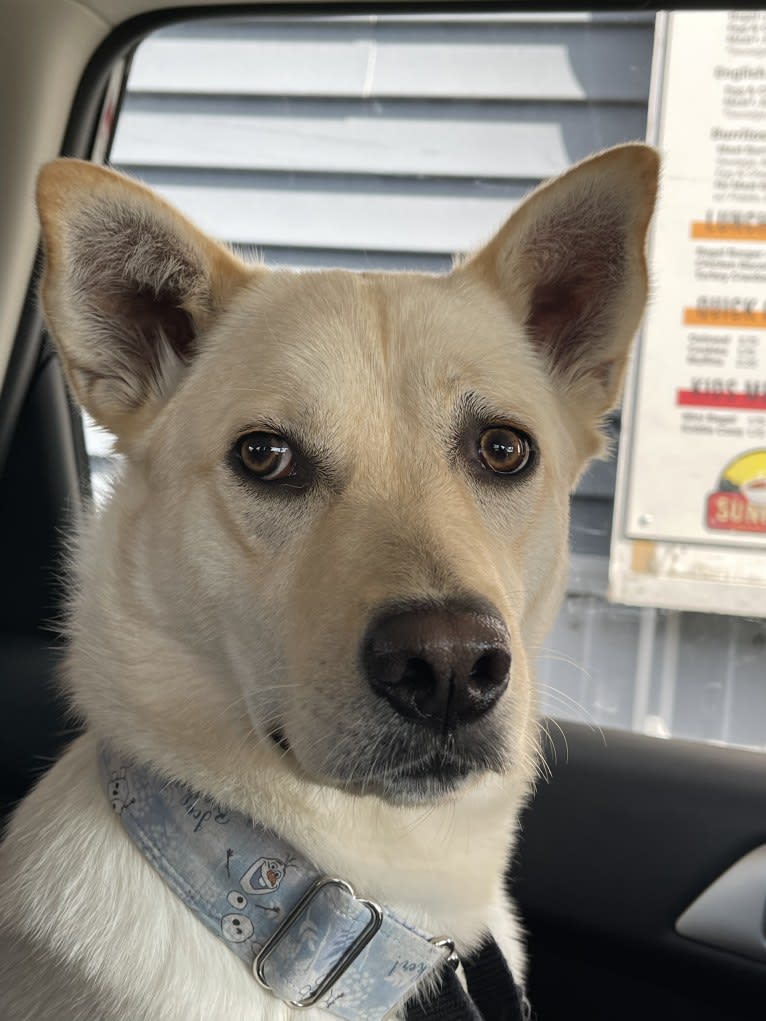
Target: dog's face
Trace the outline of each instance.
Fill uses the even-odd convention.
[[[530,772],[536,748],[531,662],[559,604],[565,574],[569,494],[587,460],[600,450],[599,419],[617,398],[628,349],[645,301],[644,240],[656,186],[656,156],[644,146],[625,146],[592,159],[532,196],[484,249],[444,277],[413,274],[289,273],[244,266],[141,186],[108,171],[71,161],[51,163],[42,173],[38,195],[48,258],[42,298],[74,392],[95,419],[114,431],[129,463],[104,531],[112,532],[127,619],[147,621],[215,683],[193,686],[180,706],[177,686],[126,684],[110,697],[132,726],[180,715],[186,727],[220,727],[281,769],[323,784],[397,801],[440,797],[487,773]]]

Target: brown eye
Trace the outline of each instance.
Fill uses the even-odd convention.
[[[504,426],[491,426],[480,434],[478,445],[479,458],[484,467],[497,474],[512,475],[519,473],[529,464],[532,454],[532,443],[526,434]]]
[[[264,432],[254,432],[241,437],[238,442],[237,450],[243,465],[249,472],[264,481],[276,481],[290,477],[295,472],[295,456],[290,446],[284,438],[276,434]]]

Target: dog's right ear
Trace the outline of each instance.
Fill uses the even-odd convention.
[[[658,154],[642,143],[620,145],[586,160],[541,187],[528,197],[489,243],[465,263],[458,272],[476,274],[498,291],[523,325],[529,341],[548,368],[558,387],[592,426],[617,402],[633,335],[637,329],[647,295],[645,240],[657,190]]]
[[[183,216],[146,187],[113,171],[77,160],[59,159],[43,167],[38,178],[37,199],[43,234],[45,267],[41,288],[42,305],[75,396],[96,421],[121,438],[141,427],[172,391],[200,345],[202,337],[233,294],[257,272],[194,227]]]

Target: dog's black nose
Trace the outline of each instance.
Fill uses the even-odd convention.
[[[459,608],[423,606],[389,613],[377,618],[371,625],[364,642],[363,657],[368,681],[375,692],[387,699],[400,715],[433,728],[448,729],[475,720],[494,706],[507,687],[511,661],[509,636],[503,622],[489,612],[463,606]]]

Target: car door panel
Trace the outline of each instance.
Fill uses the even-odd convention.
[[[761,753],[561,723],[562,733],[550,726],[546,755],[553,779],[542,783],[527,811],[511,877],[513,888],[530,930],[532,994],[540,1021],[571,1017],[737,1019],[763,1018],[766,1011],[766,964],[684,938],[675,929],[677,919],[703,891],[737,861],[766,842],[766,757]],[[760,894],[766,910],[766,885]]]

